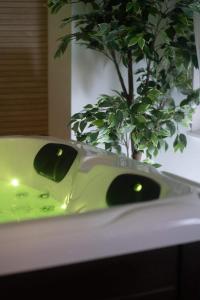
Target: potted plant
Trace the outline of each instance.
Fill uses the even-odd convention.
[[[88,8],[83,12],[62,20],[62,26],[75,22],[76,31],[61,37],[56,56],[62,56],[72,39],[86,47],[102,53],[113,63],[122,89],[109,95],[102,94],[95,105],[89,104],[83,107],[82,111],[72,116],[70,124],[78,140],[94,145],[103,144],[107,150],[120,152],[123,146],[126,150],[127,155],[140,160],[141,153],[145,153],[146,157],[150,159],[158,154],[161,148],[168,149],[168,138],[174,136],[173,146],[175,151],[183,151],[187,144],[187,140],[185,134],[181,132],[182,125],[189,126],[195,106],[199,104],[199,90],[193,90],[192,83],[193,68],[198,66],[193,27],[193,11],[200,9],[199,1],[179,0],[174,4],[167,0],[148,0],[144,1],[134,0],[106,0],[102,1],[96,0],[75,1]],[[64,5],[73,4],[71,0],[49,0],[49,6],[53,14],[57,13]],[[123,64],[128,75],[128,82],[125,81],[125,77],[121,70]],[[176,91],[181,92],[182,100],[177,102],[175,95]],[[135,76],[137,84],[133,85]],[[138,68],[139,63],[144,65]]]

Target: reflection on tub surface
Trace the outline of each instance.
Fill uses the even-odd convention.
[[[20,184],[18,179],[14,178],[9,182],[0,181],[0,200],[1,198],[0,207],[0,223],[8,222],[13,221],[19,221],[27,219],[32,219],[59,215],[63,215],[65,212],[64,207],[58,201],[51,197],[48,191],[40,191],[32,188],[25,185]]]

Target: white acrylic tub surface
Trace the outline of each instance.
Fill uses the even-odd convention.
[[[75,142],[66,142],[50,138],[6,137],[0,139],[0,146],[1,168],[0,180],[8,182],[14,178],[18,178],[21,183],[38,190],[47,192],[65,209],[62,216],[43,218],[14,222],[0,223],[0,275],[39,269],[124,254],[200,240],[200,209],[199,188],[197,184],[188,182],[183,179],[160,173],[152,167],[91,147]],[[161,187],[161,194],[159,200],[141,203],[121,205],[108,208],[105,199],[106,192],[111,182],[118,174],[139,174],[148,177],[159,183]],[[38,174],[33,167],[34,158],[39,150],[48,143],[56,143],[70,145],[78,151],[78,155],[67,175],[58,183]]]

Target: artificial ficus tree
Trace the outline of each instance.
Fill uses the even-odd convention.
[[[95,105],[89,104],[83,107],[82,111],[72,116],[70,124],[78,140],[95,145],[104,144],[106,150],[121,152],[121,148],[125,147],[127,155],[137,158],[140,153],[144,152],[149,159],[157,155],[160,149],[168,150],[168,137],[174,137],[173,147],[175,151],[183,151],[187,144],[186,136],[181,132],[182,125],[189,126],[195,106],[199,104],[199,90],[193,90],[192,83],[193,68],[198,66],[193,27],[193,11],[200,11],[200,1],[182,0],[173,1],[165,0],[92,0],[73,1],[67,0],[49,0],[49,6],[52,12],[56,13],[65,5],[80,3],[87,8],[83,13],[75,14],[63,20],[61,26],[74,22],[76,31],[61,37],[56,56],[62,55],[73,40],[88,48],[102,53],[114,64],[121,88],[109,95],[102,94]],[[177,102],[174,96],[176,90],[182,94],[182,101]],[[122,64],[127,73],[127,83],[121,69]],[[143,68],[137,67],[142,64]]]

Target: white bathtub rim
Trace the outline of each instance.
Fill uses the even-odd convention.
[[[22,272],[35,270],[69,264],[118,255],[131,253],[170,246],[200,240],[200,200],[197,192],[161,200],[158,200],[147,203],[122,206],[83,214],[66,217],[56,217],[39,220],[4,224],[0,225],[0,276]],[[76,145],[75,141],[65,141],[51,137],[31,136],[9,136],[0,138],[1,139],[31,139],[42,140],[45,142],[60,142],[64,144],[69,144]],[[103,150],[94,149],[84,144],[82,155],[86,155],[90,152],[90,158],[100,155],[109,155]],[[152,170],[152,176],[159,176],[160,173],[150,168],[147,170]],[[118,159],[114,154],[109,154],[110,159]],[[134,165],[138,162],[129,162]]]
[[[81,215],[68,217],[51,218],[44,220],[22,222],[18,224],[10,223],[0,227],[0,276],[66,265],[108,257],[133,253],[182,244],[200,240],[200,203],[198,194],[189,194],[184,196],[164,200],[154,201],[144,208],[139,205],[129,205]]]

